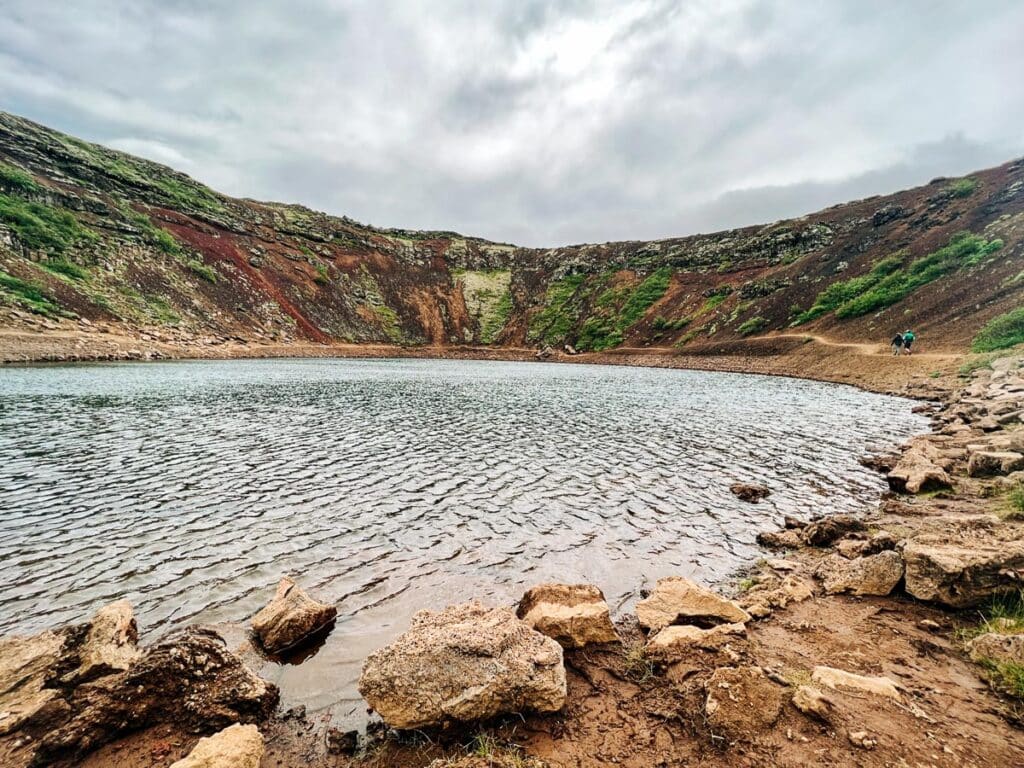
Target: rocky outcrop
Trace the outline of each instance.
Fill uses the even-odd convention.
[[[970,477],[991,477],[1001,475],[1007,475],[1017,471],[1024,470],[1024,454],[1013,451],[999,451],[979,450],[971,454],[968,464],[967,473]]]
[[[129,731],[168,721],[193,732],[206,732],[238,722],[255,722],[268,717],[277,701],[277,689],[251,673],[214,632],[188,629],[138,653],[125,670],[103,672],[94,663],[89,666],[91,677],[87,683],[74,676],[69,678],[63,669],[81,669],[81,649],[88,650],[87,660],[123,661],[130,655],[122,645],[117,653],[96,654],[98,645],[90,641],[78,644],[75,637],[106,636],[109,628],[123,626],[116,618],[120,611],[109,612],[98,626],[74,627],[65,632],[48,632],[12,647],[5,645],[0,651],[4,655],[0,668],[10,664],[7,653],[14,650],[16,664],[28,674],[9,694],[16,698],[27,694],[39,706],[21,708],[14,727],[34,741],[37,762],[75,758]]]
[[[0,736],[16,730],[24,723],[38,714],[42,709],[59,696],[59,691],[47,686],[59,662],[65,639],[61,633],[47,631],[32,637],[0,638]]]
[[[810,524],[803,528],[799,535],[801,541],[808,545],[818,547],[827,547],[844,536],[856,532],[862,532],[866,530],[866,524],[858,518],[843,513],[826,517]]]
[[[209,737],[200,739],[187,757],[172,764],[170,768],[258,768],[264,753],[264,743],[263,738],[256,726],[235,724]]]
[[[137,644],[138,632],[131,605],[127,600],[120,600],[101,608],[93,617],[77,650],[78,667],[62,677],[61,684],[79,684],[108,674],[127,670],[139,655]]]
[[[751,740],[775,723],[781,713],[783,702],[782,688],[769,679],[760,667],[747,666],[743,667],[725,667],[714,670],[706,686],[705,714],[712,732],[730,741]]]
[[[529,627],[506,608],[487,608],[476,601],[437,611],[421,611],[414,616],[409,630],[390,645],[371,654],[364,663],[358,689],[370,705],[392,728],[407,729],[436,725],[451,721],[477,721],[505,713],[526,711],[551,712],[561,710],[566,698],[566,679],[560,644]]]
[[[951,607],[960,608],[976,605],[997,594],[1019,588],[1024,578],[1024,541],[1018,540],[999,541],[976,538],[968,541],[921,537],[907,542],[901,551],[905,565],[905,590],[917,599],[940,603]]]
[[[637,602],[636,615],[641,626],[653,632],[657,632],[666,627],[675,624],[687,624],[706,627],[724,623],[744,623],[750,620],[750,615],[735,603],[684,577],[673,576],[660,579],[650,596]]]
[[[940,451],[927,437],[914,439],[904,452],[894,469],[888,474],[887,479],[890,486],[895,492],[914,494],[951,488],[952,481],[947,471],[947,463]]]
[[[882,596],[890,594],[903,577],[904,568],[902,559],[899,554],[893,551],[885,551],[878,554],[854,559],[847,559],[839,555],[833,555],[825,559],[815,571],[815,576],[820,579],[827,594],[849,593],[857,595],[869,595]]]
[[[337,607],[315,601],[291,579],[286,577],[280,581],[273,600],[252,619],[252,628],[262,647],[270,653],[282,653],[299,645],[328,626],[336,619]]]
[[[611,621],[609,608],[601,590],[594,586],[586,584],[549,584],[536,585],[526,592],[517,607],[517,616],[532,628],[553,639],[566,648],[579,648],[592,644],[604,644],[618,641],[618,636]]]
[[[971,640],[968,644],[968,652],[972,660],[977,662],[990,661],[1014,664],[1024,666],[1024,633],[1005,634],[996,632],[987,632]]]
[[[762,485],[743,483],[735,483],[730,486],[730,491],[741,500],[751,503],[757,503],[761,500],[767,498],[770,494],[770,489]]]

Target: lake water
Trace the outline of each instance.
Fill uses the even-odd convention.
[[[187,623],[244,622],[270,598],[280,575],[291,574],[316,596],[339,606],[339,621],[324,648],[300,666],[267,663],[261,673],[281,686],[285,705],[303,703],[345,724],[363,716],[355,684],[363,657],[401,632],[413,611],[478,597],[492,603],[510,603],[530,584],[548,580],[597,583],[618,615],[630,608],[638,590],[671,573],[719,584],[759,552],[753,537],[784,515],[861,511],[876,501],[884,481],[856,461],[865,452],[888,449],[927,426],[906,401],[835,385],[768,377],[658,369],[530,363],[406,360],[262,360],[0,368],[0,620],[0,633],[24,633],[83,619],[102,604],[126,596],[133,602],[144,641]],[[739,502],[728,489],[734,481],[765,482],[774,494],[758,506]]]

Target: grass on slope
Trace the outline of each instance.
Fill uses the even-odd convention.
[[[0,186],[10,189],[25,193],[38,191],[39,186],[31,176],[25,172],[13,166],[8,165],[4,163],[0,163]]]
[[[1018,344],[1024,343],[1024,306],[990,320],[973,339],[972,352],[986,352],[1009,348]]]
[[[80,224],[70,212],[37,202],[30,202],[16,197],[0,194],[0,221],[10,228],[21,243],[33,250],[42,250],[52,254],[61,252],[70,246],[81,241],[94,241],[99,238],[96,233]]]
[[[976,264],[1002,247],[1004,243],[998,239],[989,241],[982,237],[966,232],[960,232],[953,236],[947,245],[902,267],[900,257],[895,255],[877,262],[866,275],[834,283],[819,294],[813,306],[798,316],[792,325],[801,325],[832,310],[839,319],[858,317],[893,305],[901,301],[919,288],[940,278]]]
[[[573,299],[587,278],[581,274],[574,274],[550,283],[547,287],[543,308],[531,318],[527,338],[532,341],[541,341],[546,344],[557,344],[564,340],[571,330],[577,313],[572,310]]]
[[[625,331],[643,317],[647,310],[664,295],[668,288],[672,273],[671,267],[663,267],[652,273],[632,290],[612,289],[604,292],[597,300],[598,310],[584,322],[576,343],[577,348],[583,351],[600,351],[617,346],[623,342]],[[621,306],[618,310],[614,309],[621,301]]]
[[[9,297],[15,302],[35,313],[49,316],[60,314],[60,309],[55,300],[44,292],[40,286],[20,279],[0,270],[0,298]]]

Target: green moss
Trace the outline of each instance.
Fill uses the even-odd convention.
[[[385,305],[377,305],[373,309],[385,334],[390,341],[394,343],[401,343],[403,338],[397,313],[391,308]]]
[[[1024,343],[1024,307],[1019,307],[989,321],[978,333],[975,337],[972,344],[972,352],[986,352],[1009,348],[1018,344]]]
[[[192,259],[187,262],[189,270],[206,281],[213,283],[217,283],[217,275],[214,269],[197,259]]]
[[[330,283],[330,277],[328,267],[320,262],[314,265],[317,274],[314,276],[314,281],[322,285],[326,285]]]
[[[738,327],[737,332],[742,335],[745,336],[762,331],[768,324],[767,318],[757,316],[747,320]]]
[[[84,281],[89,278],[89,274],[86,269],[75,263],[64,259],[50,259],[41,263],[45,269],[53,273],[78,281]]]
[[[177,325],[181,319],[164,297],[153,294],[148,294],[143,297],[148,313],[159,323],[165,325]]]
[[[54,298],[47,294],[41,286],[28,282],[0,270],[0,296],[26,308],[35,313],[49,316],[61,314],[59,306]]]
[[[489,344],[493,343],[507,322],[512,312],[512,300],[511,293],[507,290],[501,293],[495,306],[494,311],[483,318],[480,331],[480,339],[482,343]]]
[[[729,292],[723,293],[718,292],[710,295],[700,309],[698,311],[697,315],[702,315],[712,311],[725,302],[729,295]]]
[[[98,240],[98,235],[80,224],[71,213],[42,203],[30,202],[11,196],[0,194],[0,220],[12,230],[19,241],[27,247],[34,250],[41,250],[51,253],[60,253],[70,246],[80,242],[92,242]]]
[[[622,308],[617,326],[622,332],[628,329],[644,315],[649,307],[662,298],[668,288],[672,273],[671,267],[664,267],[657,270],[642,281],[631,294]]]
[[[573,302],[577,292],[583,285],[586,278],[580,273],[549,283],[545,295],[545,300],[542,309],[531,317],[527,337],[531,341],[538,341],[548,344],[558,344],[563,342],[571,330],[577,319],[580,310],[578,304]]]
[[[670,330],[671,331],[680,330],[690,323],[690,317],[683,317],[672,320],[668,319],[660,315],[653,320],[651,326],[653,330],[660,331]]]
[[[39,186],[33,178],[27,173],[18,168],[4,163],[0,163],[0,185],[8,189],[12,189],[24,193],[29,193],[39,191]]]
[[[899,270],[902,263],[902,257],[895,255],[879,260],[867,274],[842,281],[834,282],[818,295],[812,307],[797,316],[793,325],[799,325],[809,322],[826,313],[835,310],[859,296],[889,275]]]
[[[150,217],[127,206],[120,207],[122,214],[141,231],[144,239],[164,252],[170,255],[179,255],[182,250],[177,240],[168,231],[156,226]]]
[[[954,198],[964,198],[968,197],[974,193],[978,186],[978,181],[970,177],[966,177],[956,180],[946,188],[947,192]]]

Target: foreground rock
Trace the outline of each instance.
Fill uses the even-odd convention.
[[[812,681],[836,689],[845,689],[859,691],[882,697],[898,700],[901,698],[895,683],[890,678],[865,676],[826,666],[816,666],[812,672]]]
[[[761,500],[767,498],[770,494],[770,489],[762,485],[742,483],[735,483],[730,486],[730,491],[741,500],[751,503],[757,503]]]
[[[660,579],[649,597],[638,602],[636,609],[636,615],[641,626],[653,632],[657,632],[666,627],[675,624],[687,624],[706,627],[724,623],[744,623],[750,620],[750,615],[735,603],[684,577],[673,576]]]
[[[250,722],[267,718],[277,702],[277,689],[251,673],[214,632],[188,629],[140,652],[134,646],[134,621],[125,622],[124,605],[102,610],[91,623],[0,644],[0,670],[6,670],[3,688],[3,732],[16,731],[31,738],[37,763],[76,758],[130,731],[169,721],[192,732],[206,732],[241,721]],[[21,672],[20,680],[9,676],[9,671]]]
[[[519,604],[516,615],[532,628],[553,639],[566,648],[579,648],[592,644],[603,644],[615,642],[619,639],[611,620],[609,608],[601,590],[594,586],[585,584],[570,585],[549,583],[535,586],[526,592]]]
[[[751,740],[760,732],[766,730],[776,722],[782,710],[783,698],[780,686],[771,681],[758,666],[728,667],[716,669],[708,681],[705,707],[708,723],[715,735],[724,737],[730,741]]]
[[[969,607],[985,601],[994,595],[1020,588],[1024,574],[1024,540],[997,540],[964,542],[922,538],[907,542],[902,551],[905,568],[905,590],[918,599],[940,603],[957,608]]]
[[[893,551],[884,551],[878,554],[849,560],[839,555],[833,555],[825,559],[815,571],[815,576],[822,580],[824,589],[827,594],[849,593],[856,595],[866,595],[883,596],[890,594],[903,577],[904,570],[903,561],[899,554]]]
[[[562,709],[566,695],[566,679],[561,645],[529,627],[506,608],[487,608],[476,601],[439,611],[419,611],[413,618],[409,630],[390,645],[371,654],[365,662],[358,685],[360,693],[388,725],[401,730],[441,724],[450,721],[474,721],[522,711],[553,712]]]
[[[1024,666],[1024,633],[1012,634],[1005,634],[990,632],[974,638],[968,645],[968,651],[971,659],[976,662],[989,661],[995,661],[1001,663],[1009,663]]]
[[[325,629],[336,618],[337,610],[335,606],[324,604],[313,599],[291,579],[286,577],[281,580],[273,600],[253,618],[252,627],[263,648],[270,653],[280,653],[299,645],[321,630]]]
[[[793,693],[792,703],[798,710],[810,717],[826,723],[831,720],[835,705],[832,700],[811,686],[802,685]]]
[[[263,738],[256,726],[235,724],[209,737],[201,739],[187,757],[174,763],[170,768],[258,768],[264,753],[264,743]]]
[[[746,626],[741,623],[719,625],[709,629],[704,629],[690,625],[675,625],[666,627],[649,639],[645,647],[645,656],[660,661],[677,661],[695,648],[705,650],[718,650],[733,641],[743,638],[746,633]]]
[[[913,439],[892,471],[888,474],[887,479],[892,490],[902,493],[915,494],[952,488],[952,481],[947,471],[948,462],[939,449],[926,437]]]
[[[799,534],[801,541],[807,545],[819,547],[827,547],[848,534],[866,531],[866,526],[863,521],[850,515],[842,514],[837,514],[822,519],[806,526]]]

